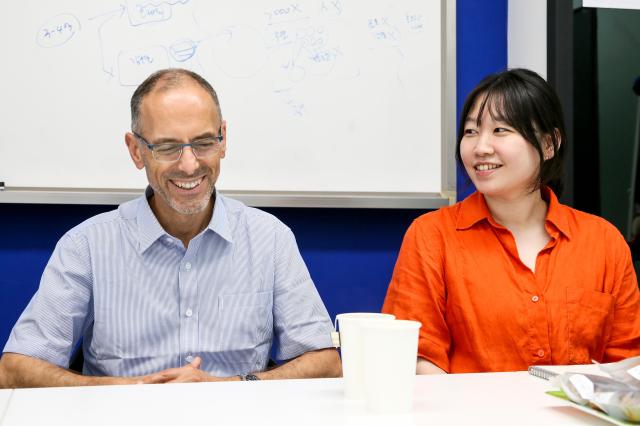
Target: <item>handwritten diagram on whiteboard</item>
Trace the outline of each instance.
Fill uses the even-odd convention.
[[[0,112],[7,120],[8,130],[0,143],[0,178],[9,186],[83,188],[138,188],[144,186],[145,176],[132,166],[122,140],[129,126],[128,100],[136,86],[157,69],[180,66],[203,74],[219,92],[224,119],[228,122],[229,152],[222,165],[220,189],[271,191],[426,192],[440,192],[441,156],[441,2],[410,0],[304,0],[296,1],[246,0],[214,2],[202,0],[145,1],[30,1],[14,4],[0,19],[0,43],[12,66],[0,77],[0,89],[7,99],[0,104]]]

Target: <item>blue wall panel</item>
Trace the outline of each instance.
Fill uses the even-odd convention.
[[[466,96],[486,75],[505,70],[507,66],[507,6],[508,0],[458,0],[456,13],[457,23],[457,48],[456,52],[457,72],[457,112],[460,114]],[[463,168],[459,167],[457,171],[457,192],[458,200],[464,199],[475,190]]]
[[[378,311],[381,306],[404,232],[413,219],[424,212],[416,210],[303,209],[278,208],[269,210],[291,227],[295,234],[301,251],[319,291],[332,315],[349,311]],[[38,286],[41,273],[59,237],[71,227],[96,214],[114,208],[102,206],[32,205],[16,205],[0,204],[0,338],[0,342],[5,342],[13,324]],[[507,0],[457,0],[457,73],[458,111],[469,90],[486,75],[506,68]],[[459,178],[459,197],[463,199],[472,189]]]
[[[274,214],[290,226],[295,234],[301,251],[319,291],[332,316],[338,313],[352,311],[379,311],[382,304],[404,233],[413,219],[426,211],[415,210],[388,210],[330,209],[320,210],[298,209],[268,209]]]
[[[0,231],[0,343],[3,346],[14,323],[37,288],[43,268],[46,264],[57,241],[67,230],[89,217],[114,208],[110,206],[82,206],[0,204],[0,223],[4,225]]]

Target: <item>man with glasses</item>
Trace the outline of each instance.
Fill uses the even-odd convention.
[[[145,169],[149,184],[144,196],[121,205],[117,210],[96,216],[72,229],[60,240],[44,272],[39,289],[13,329],[0,362],[0,386],[20,387],[270,379],[339,376],[340,360],[330,340],[331,322],[301,257],[291,231],[273,216],[222,196],[214,188],[226,150],[226,127],[215,90],[202,77],[188,70],[170,69],[154,73],[138,87],[131,99],[132,131],[124,136],[131,158],[138,169]],[[83,375],[66,370],[75,347],[81,340],[84,357]],[[275,341],[275,357],[286,362],[274,368],[268,368],[272,345]]]

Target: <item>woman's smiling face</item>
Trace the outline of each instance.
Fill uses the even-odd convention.
[[[508,200],[530,193],[535,187],[540,168],[540,159],[537,149],[511,126],[497,118],[495,114],[491,114],[493,107],[488,101],[483,109],[481,117],[477,117],[485,96],[479,96],[469,114],[465,119],[464,131],[460,144],[460,156],[467,173],[478,191],[487,197],[493,197]]]

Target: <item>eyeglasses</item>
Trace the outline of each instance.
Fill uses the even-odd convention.
[[[150,150],[151,150],[154,160],[161,162],[174,162],[180,160],[184,147],[191,147],[195,157],[199,159],[211,157],[219,153],[222,147],[223,136],[221,134],[221,127],[218,132],[219,136],[214,136],[196,140],[190,143],[183,144],[181,143],[164,143],[152,144],[135,132],[132,132],[134,136]]]

